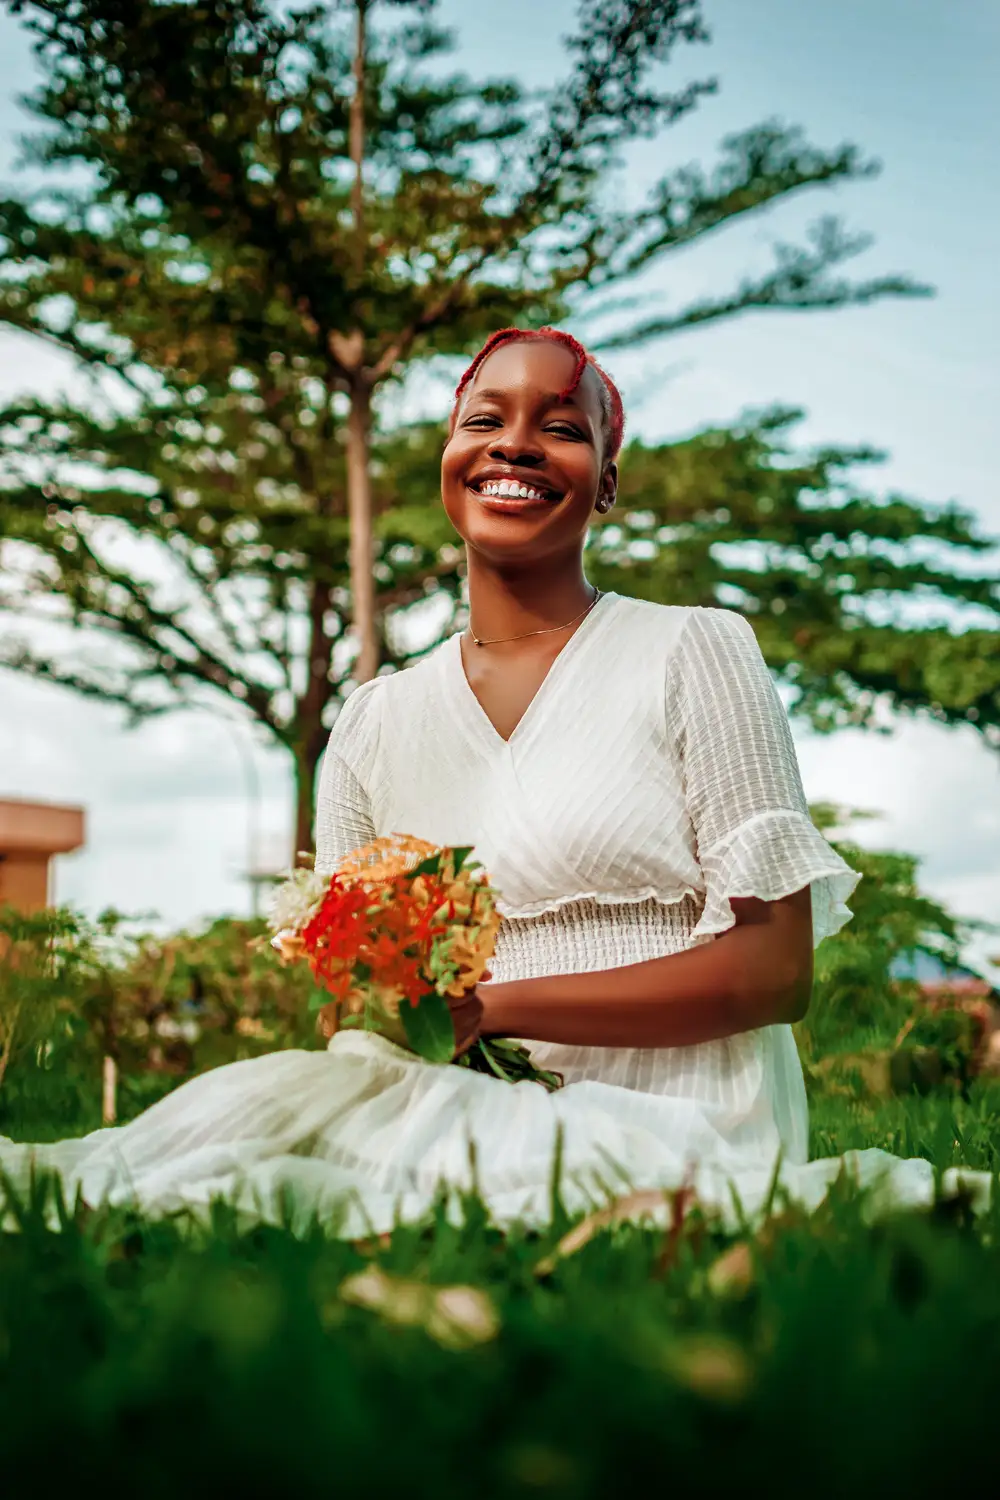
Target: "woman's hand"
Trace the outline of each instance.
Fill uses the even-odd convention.
[[[459,1058],[473,1046],[482,1033],[484,1013],[484,1002],[477,986],[458,997],[449,1000],[456,1041],[454,1057]],[[317,1016],[317,1031],[324,1040],[329,1041],[337,1030],[337,1003],[333,1002],[321,1008]],[[487,983],[491,976],[487,969],[483,975],[482,984]]]
[[[453,1057],[457,1059],[464,1055],[478,1040],[482,1032],[484,1013],[484,1002],[477,985],[458,998],[449,1000],[456,1041],[455,1051]],[[491,978],[490,971],[486,969],[481,982],[485,984]]]

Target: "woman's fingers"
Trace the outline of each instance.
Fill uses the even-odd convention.
[[[483,1005],[475,990],[471,990],[460,998],[451,1002],[451,1011],[456,1041],[455,1056],[460,1058],[475,1042],[479,1036],[483,1015]]]

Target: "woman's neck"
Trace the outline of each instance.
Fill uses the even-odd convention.
[[[505,638],[535,630],[550,629],[570,622],[593,601],[594,587],[585,578],[581,558],[575,557],[566,565],[553,561],[549,567],[499,571],[471,552],[468,556],[468,579],[471,627],[480,639]]]

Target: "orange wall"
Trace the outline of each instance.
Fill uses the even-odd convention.
[[[40,910],[48,904],[51,888],[50,865],[53,856],[80,848],[84,841],[85,829],[84,811],[80,808],[56,804],[31,802],[20,799],[0,798],[0,905],[10,904],[27,913]]]
[[[77,807],[0,798],[0,853],[12,855],[28,854],[32,856],[57,854],[74,850],[83,845],[85,834],[83,810]]]
[[[44,855],[10,854],[0,858],[0,905],[10,904],[27,913],[40,910],[47,905],[49,885],[49,857]]]

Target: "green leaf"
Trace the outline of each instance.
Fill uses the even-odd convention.
[[[455,848],[453,852],[453,869],[456,876],[460,872],[472,853],[472,846]]]
[[[419,1056],[432,1063],[439,1064],[449,1063],[454,1055],[456,1040],[450,1008],[444,998],[434,992],[429,992],[416,1006],[405,1000],[400,1003],[400,1013],[409,1046]]]
[[[409,875],[413,877],[424,874],[429,875],[437,875],[440,871],[440,864],[441,856],[438,854],[434,854],[418,864],[409,871]]]
[[[308,1012],[313,1013],[317,1012],[332,1001],[332,996],[326,990],[319,986],[314,986],[310,993],[308,1000]]]

